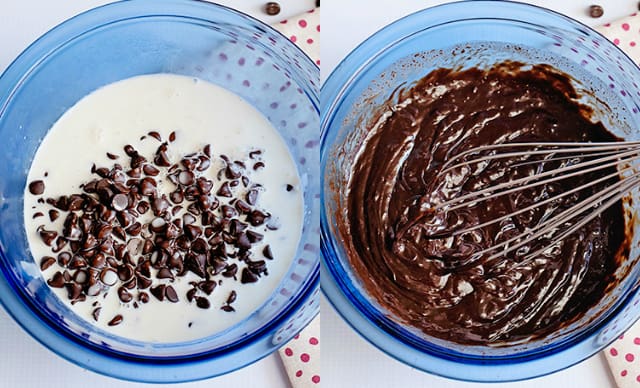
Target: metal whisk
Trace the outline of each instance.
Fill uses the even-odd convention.
[[[514,143],[482,146],[471,149],[456,155],[448,160],[441,169],[440,176],[456,173],[469,174],[488,165],[493,161],[506,158],[525,161],[515,163],[511,167],[552,162],[560,163],[560,167],[548,170],[538,169],[536,173],[507,182],[498,183],[433,205],[431,211],[452,211],[473,206],[496,197],[559,181],[583,174],[596,173],[601,170],[614,169],[614,172],[604,172],[596,178],[582,185],[496,218],[468,227],[447,232],[440,237],[458,236],[536,209],[559,199],[579,192],[612,179],[618,179],[614,183],[599,190],[558,213],[544,214],[537,224],[508,239],[474,254],[475,257],[490,255],[489,260],[502,256],[540,238],[551,241],[535,252],[527,252],[526,257],[533,257],[542,253],[582,227],[625,196],[632,190],[640,185],[640,172],[634,169],[633,162],[640,159],[640,142],[609,142],[607,143]]]

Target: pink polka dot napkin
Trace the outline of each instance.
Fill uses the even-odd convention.
[[[318,387],[320,383],[320,317],[318,316],[300,333],[292,340],[280,349],[279,353],[293,387],[297,388]],[[295,43],[319,66],[320,62],[320,8],[316,8],[291,19],[285,20],[272,26]]]
[[[320,35],[320,8],[316,8],[293,18],[282,21],[272,26],[295,43],[319,66],[320,64],[320,45],[319,41]]]
[[[624,51],[637,63],[640,62],[640,16],[637,12],[629,16],[612,23],[608,23],[596,29]]]
[[[612,373],[619,388],[635,387],[640,388],[640,322],[638,322],[625,333],[613,342],[604,352]],[[640,63],[640,15],[636,13],[611,23],[608,23],[596,29],[624,51],[633,60],[637,63]]]

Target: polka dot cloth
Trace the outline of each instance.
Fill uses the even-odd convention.
[[[638,322],[609,346],[604,351],[612,373],[619,388],[635,387],[640,388],[640,322]],[[637,12],[629,16],[612,23],[608,23],[596,29],[619,47],[632,59],[637,63],[640,63],[640,16]]]
[[[300,333],[279,350],[280,355],[292,385],[295,388],[320,387],[320,317],[318,316]],[[272,26],[299,46],[319,67],[320,63],[320,8],[316,8],[291,19],[278,23]]]
[[[305,329],[279,350],[280,355],[290,380],[294,388],[320,387],[320,318],[318,315]]]
[[[612,23],[608,23],[596,29],[618,46],[637,63],[640,63],[640,13],[635,13],[629,16]]]
[[[291,19],[283,21],[272,26],[295,43],[320,67],[320,45],[319,41],[320,35],[320,8],[316,8]]]

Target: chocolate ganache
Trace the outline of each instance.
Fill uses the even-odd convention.
[[[602,124],[590,122],[591,109],[576,102],[577,96],[569,77],[547,65],[526,66],[513,62],[505,62],[485,70],[474,68],[464,70],[438,69],[428,74],[414,86],[397,94],[391,108],[387,107],[359,150],[348,182],[346,215],[339,227],[346,241],[350,260],[369,294],[398,320],[429,335],[463,344],[502,346],[544,336],[580,317],[600,300],[615,280],[614,273],[621,259],[628,251],[622,203],[618,202],[555,246],[536,255],[527,255],[550,245],[548,240],[537,240],[515,251],[494,257],[473,254],[508,239],[540,222],[545,215],[557,214],[613,182],[607,181],[489,226],[453,237],[445,232],[472,226],[525,207],[616,171],[611,169],[585,174],[480,202],[474,206],[452,211],[432,212],[433,204],[487,187],[558,167],[565,162],[534,160],[535,156],[500,159],[468,169],[440,174],[443,164],[454,155],[478,146],[514,142],[590,142],[619,141]]]

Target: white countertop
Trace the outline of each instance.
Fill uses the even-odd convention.
[[[616,387],[603,355],[599,354],[575,366],[551,375],[526,381],[501,384],[481,384],[456,381],[427,374],[398,362],[371,345],[346,324],[324,297],[321,304],[322,320],[322,383],[324,387],[339,388],[365,387],[370,388],[402,387],[413,388],[478,388],[487,387],[540,388],[564,388],[568,387],[597,388]],[[370,35],[386,25],[408,14],[424,8],[447,2],[434,0],[378,0],[365,2],[353,0],[323,0],[322,36],[321,55],[322,59],[321,76],[323,81],[346,55]],[[527,2],[561,12],[590,25],[602,24],[637,11],[638,3],[630,0],[577,0],[565,1],[537,0]],[[588,17],[588,7],[594,3],[602,5],[606,13],[599,20]]]
[[[115,388],[161,387],[165,385],[153,385],[126,382],[103,376],[81,368],[59,357],[38,343],[19,327],[4,310],[0,307],[0,388]],[[0,0],[0,73],[32,42],[51,28],[68,18],[94,7],[111,2],[107,0],[84,0],[80,1],[62,0]],[[212,379],[169,386],[183,388],[217,387],[239,388],[243,387],[262,388],[271,387],[286,388],[290,385],[278,355],[274,354],[254,364],[235,372]],[[268,23],[273,23],[298,14],[314,7],[315,0],[279,0],[282,10],[278,16],[268,16],[261,9],[267,1],[257,0],[218,0],[217,2],[240,10]]]

